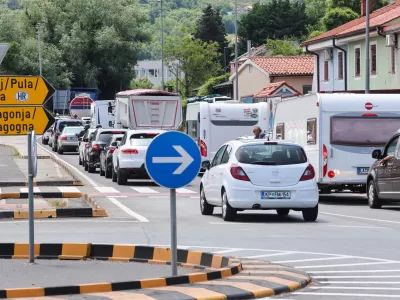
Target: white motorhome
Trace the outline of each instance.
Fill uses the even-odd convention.
[[[273,138],[289,140],[301,144],[304,148],[310,161],[314,167],[317,175],[317,181],[322,193],[328,193],[332,191],[352,190],[354,192],[365,192],[366,179],[370,167],[374,161],[371,156],[372,151],[378,147],[383,147],[389,139],[400,127],[400,95],[388,94],[341,94],[314,94],[286,99],[277,104],[274,126]]]
[[[160,90],[155,90],[137,89],[118,93],[114,102],[109,108],[114,116],[114,128],[139,129],[152,129],[175,130],[180,127],[182,120],[182,112],[181,99],[179,95]]]
[[[108,108],[110,104],[114,102],[114,100],[98,100],[92,103],[91,104],[91,109],[90,124],[91,128],[96,128],[99,124],[103,128],[107,129],[113,127],[113,116],[108,114]]]
[[[221,102],[217,103],[197,102],[188,104],[186,112],[186,133],[194,139],[198,143],[203,160],[211,160],[214,156],[217,150],[226,142],[246,135],[253,136],[253,126],[259,125],[262,130],[268,133],[268,119],[269,115],[268,110],[268,104],[265,102],[261,103],[247,104],[240,103],[236,102]]]

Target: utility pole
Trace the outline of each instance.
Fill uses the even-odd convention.
[[[366,16],[366,29],[365,27],[366,32],[365,41],[365,51],[366,55],[365,62],[365,94],[369,94],[370,86],[370,67],[369,60],[370,62],[369,53],[369,36],[370,6],[370,0],[365,0]]]
[[[162,89],[163,91],[165,87],[164,84],[164,39],[163,22],[163,0],[159,0],[161,1],[161,35],[162,53],[161,52],[162,59],[161,57],[162,63],[161,70],[162,76],[161,74],[162,82]]]
[[[42,76],[42,64],[41,47],[41,25],[39,24],[37,29],[38,31],[38,46],[39,60],[40,76]]]
[[[236,89],[235,87],[236,93],[236,100],[241,100],[239,99],[238,78],[238,9],[237,0],[235,0],[235,73]]]

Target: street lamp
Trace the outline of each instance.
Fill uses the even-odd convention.
[[[236,85],[236,100],[239,100],[238,85],[238,11],[237,0],[235,0],[235,71],[236,77],[235,75]]]
[[[39,23],[37,26],[38,43],[38,50],[39,60],[40,76],[42,76],[42,64],[41,47],[41,26]]]
[[[161,64],[162,62],[161,70],[162,86],[162,90],[164,90],[164,40],[163,23],[163,0],[160,0],[161,4],[161,11],[160,15],[161,19],[161,49]]]
[[[365,0],[366,20],[366,26],[365,31],[366,29],[365,44],[366,59],[365,74],[366,72],[365,81],[365,94],[369,94],[370,84],[370,78],[369,51],[369,31],[370,11],[370,0]]]

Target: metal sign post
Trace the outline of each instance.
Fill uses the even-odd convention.
[[[174,132],[170,131],[162,134],[153,139],[146,152],[145,164],[147,172],[152,179],[158,184],[170,189],[171,247],[171,257],[172,275],[177,277],[177,225],[176,202],[176,189],[187,185],[197,176],[200,170],[201,162],[201,156],[197,145],[190,136],[180,132]]]
[[[34,207],[33,178],[36,177],[37,171],[37,152],[36,139],[36,135],[34,131],[29,131],[28,134],[28,189],[29,211],[29,262],[34,264]]]

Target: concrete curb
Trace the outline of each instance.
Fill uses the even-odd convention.
[[[242,265],[240,261],[235,259],[231,259],[223,256],[188,250],[184,250],[178,249],[178,264],[182,267],[195,268],[204,270],[203,272],[193,273],[174,277],[156,278],[133,281],[102,283],[85,284],[65,286],[49,287],[17,288],[0,290],[0,298],[16,298],[50,296],[80,294],[99,293],[125,290],[164,287],[175,285],[202,282],[230,277],[242,271]],[[171,250],[168,248],[162,248],[147,246],[123,245],[91,244],[35,244],[35,258],[41,259],[78,260],[91,259],[115,261],[130,262],[140,262],[158,264],[170,264]],[[29,244],[7,243],[0,243],[0,258],[5,259],[27,259],[29,256]]]
[[[34,197],[49,198],[81,198],[89,203],[93,207],[89,208],[70,208],[50,209],[46,210],[42,209],[38,210],[34,210],[34,219],[53,218],[60,218],[83,217],[106,217],[108,216],[106,212],[95,200],[95,199],[88,195],[80,192],[40,192],[38,193],[34,193]],[[13,211],[0,211],[0,219],[29,219],[28,210],[15,210]],[[0,193],[0,199],[17,199],[28,198],[28,193],[10,192]]]

